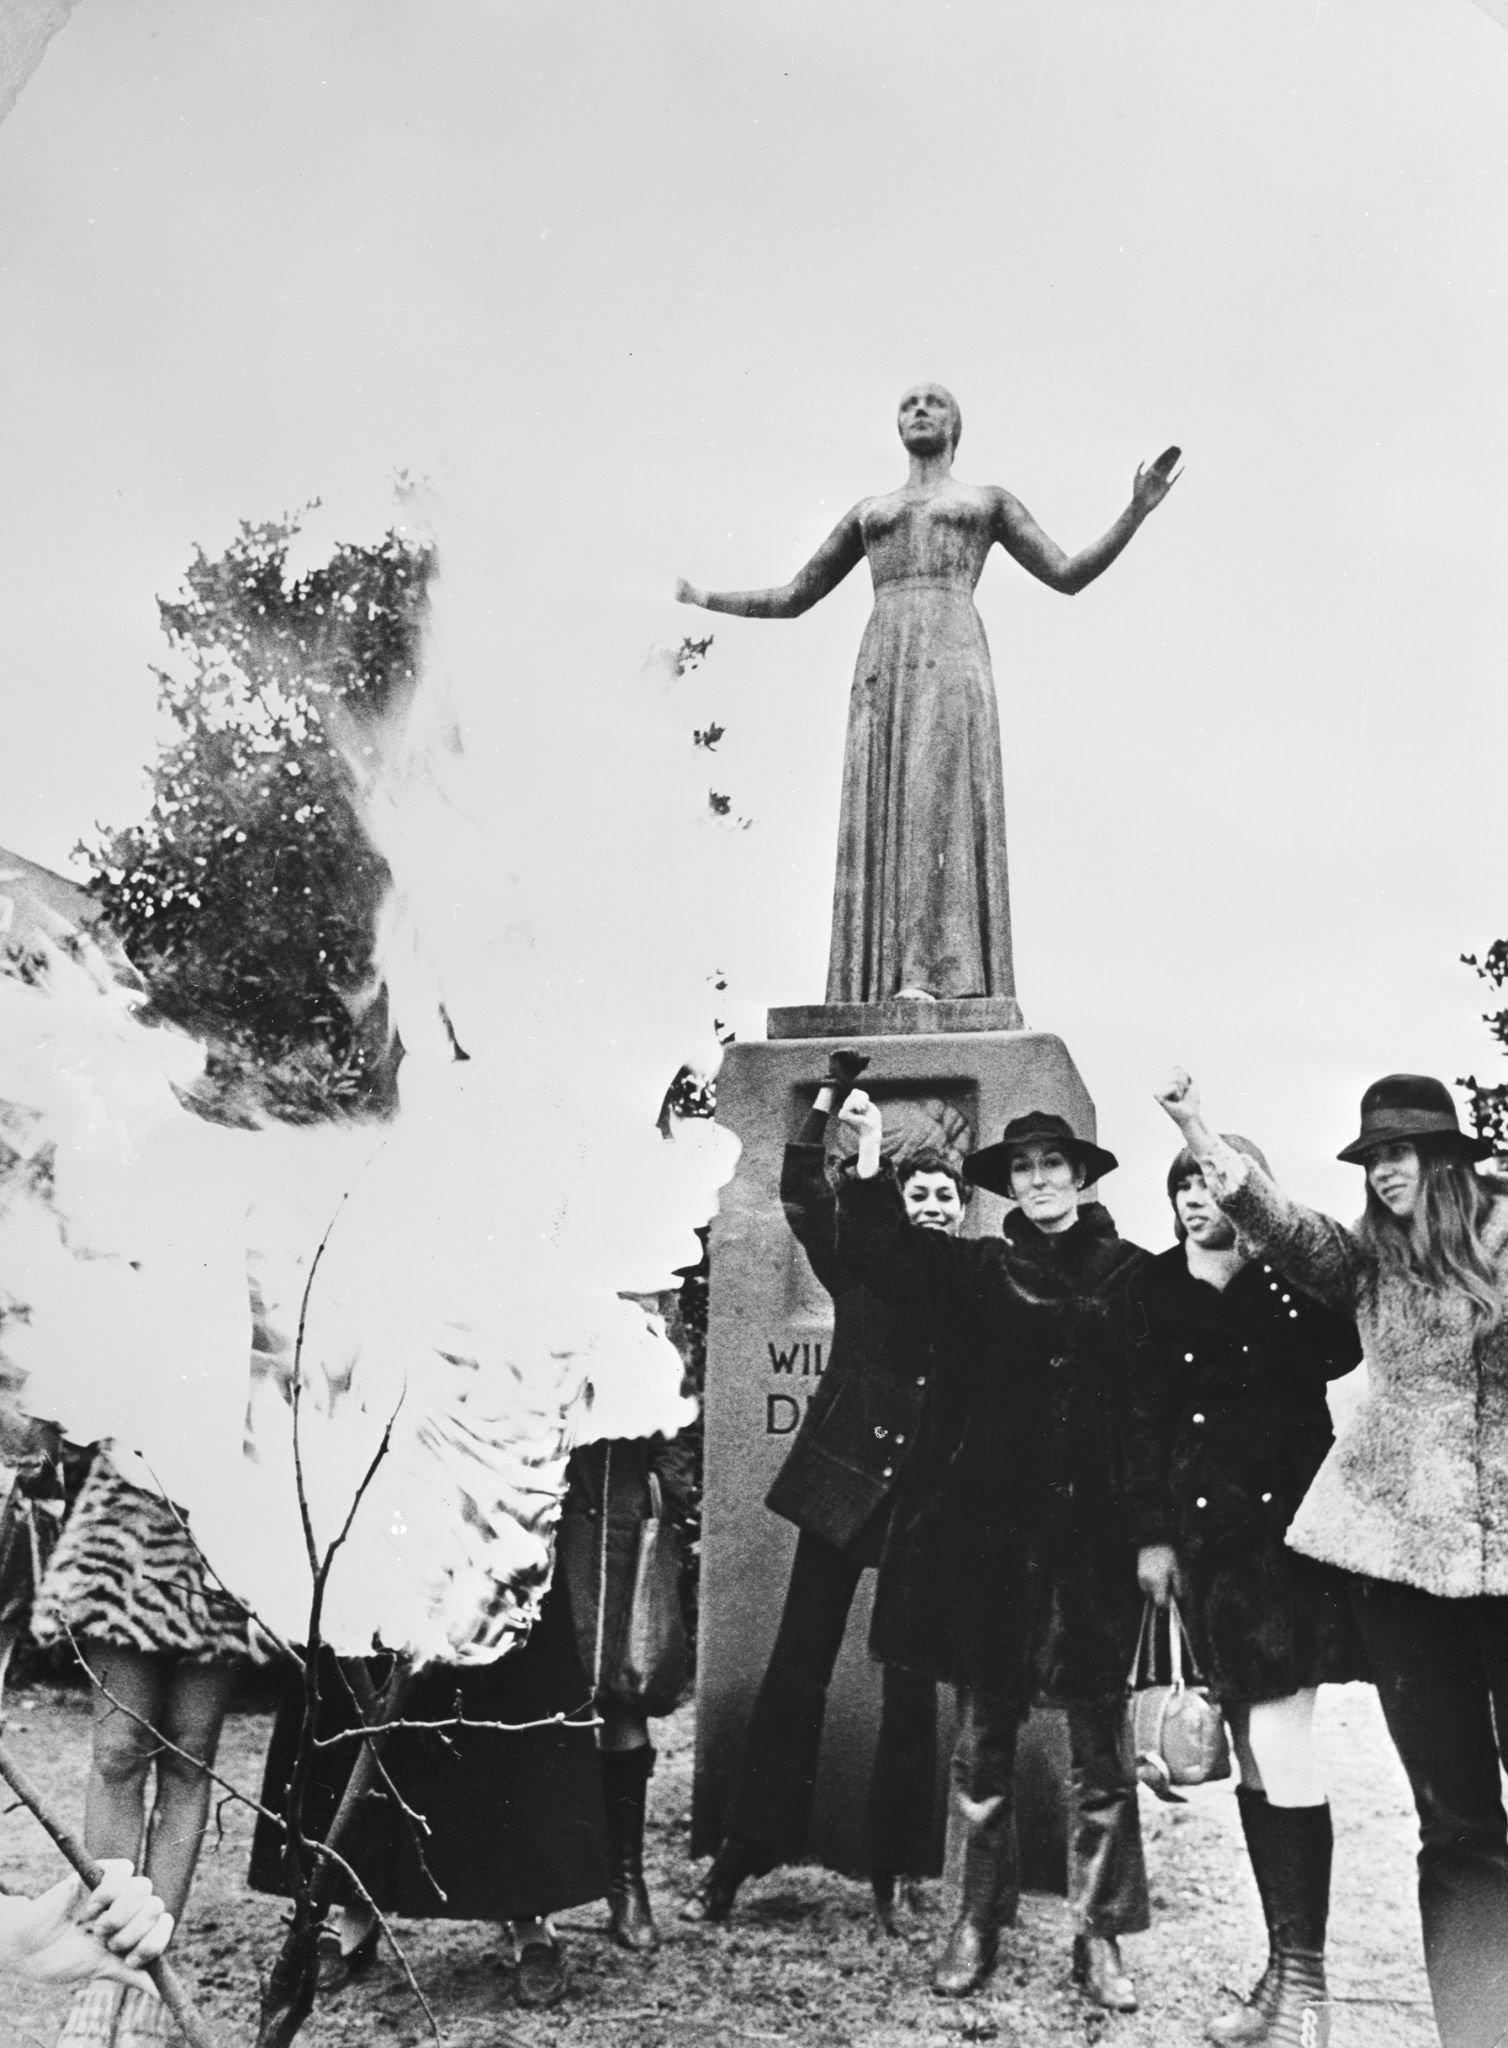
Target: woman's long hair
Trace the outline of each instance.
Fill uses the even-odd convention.
[[[1367,1182],[1366,1207],[1357,1233],[1376,1258],[1380,1274],[1397,1273],[1435,1294],[1462,1293],[1467,1299],[1479,1338],[1508,1318],[1508,1299],[1498,1257],[1484,1242],[1484,1230],[1499,1197],[1505,1192],[1501,1184],[1483,1180],[1448,1137],[1437,1141],[1427,1136],[1414,1140],[1420,1163],[1419,1192],[1410,1218],[1395,1217]]]

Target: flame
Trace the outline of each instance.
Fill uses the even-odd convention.
[[[21,1186],[0,1223],[7,1272],[18,1277],[3,1347],[29,1412],[58,1420],[77,1441],[109,1440],[124,1476],[162,1491],[184,1514],[213,1571],[278,1638],[305,1639],[310,1583],[304,1516],[320,1556],[343,1534],[329,1579],[324,1635],[342,1655],[386,1646],[420,1660],[494,1657],[526,1628],[549,1577],[550,1538],[571,1445],[597,1437],[672,1432],[689,1418],[678,1355],[643,1309],[621,1297],[670,1287],[735,1160],[735,1140],[704,1124],[665,1140],[654,1122],[667,1082],[683,1062],[713,1066],[702,919],[686,912],[703,859],[701,807],[668,769],[667,730],[653,688],[596,692],[591,728],[564,754],[534,762],[529,802],[510,812],[520,775],[487,775],[460,746],[454,677],[463,661],[476,676],[491,606],[455,576],[441,584],[424,686],[342,734],[366,827],[394,876],[379,935],[379,966],[404,1051],[399,1115],[382,1125],[239,1131],[206,1125],[178,1100],[200,1067],[200,1048],[138,1021],[139,996],[82,940],[49,951],[42,987],[0,978],[0,1094],[21,1107],[33,1150],[54,1147],[53,1186]],[[624,851],[607,865],[585,857],[586,841]],[[679,950],[662,942],[666,921],[686,937]]]

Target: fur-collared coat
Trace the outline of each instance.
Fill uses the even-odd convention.
[[[1361,1357],[1354,1321],[1316,1302],[1259,1259],[1248,1262],[1221,1289],[1192,1273],[1181,1243],[1153,1260],[1137,1284],[1140,1314],[1132,1362],[1126,1453],[1126,1488],[1134,1545],[1168,1545],[1176,1550],[1185,1580],[1182,1606],[1202,1674],[1220,1698],[1245,1703],[1281,1698],[1310,1685],[1361,1678],[1365,1672],[1341,1574],[1287,1549],[1284,1534],[1333,1441],[1325,1383],[1351,1370]]]
[[[1508,1324],[1476,1342],[1465,1298],[1430,1293],[1402,1274],[1382,1271],[1355,1231],[1289,1200],[1260,1170],[1223,1147],[1206,1182],[1238,1229],[1280,1271],[1330,1306],[1355,1314],[1369,1371],[1369,1389],[1327,1457],[1289,1530],[1288,1542],[1301,1553],[1373,1578],[1401,1582],[1449,1599],[1508,1594]],[[1508,1281],[1508,1199],[1497,1199],[1485,1237]]]
[[[1012,1212],[999,1239],[954,1239],[908,1226],[897,1190],[883,1175],[844,1183],[839,1200],[841,1254],[877,1294],[939,1333],[915,1451],[901,1477],[879,1572],[871,1644],[878,1657],[945,1681],[1027,1703],[1035,1693],[1066,1699],[1115,1693],[1124,1684],[1134,1644],[1141,1602],[1121,1491],[1120,1443],[1130,1326],[1129,1286],[1149,1255],[1120,1238],[1100,1205],[1085,1205],[1071,1230],[1050,1236]]]

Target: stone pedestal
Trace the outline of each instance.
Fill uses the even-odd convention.
[[[718,1117],[742,1139],[743,1154],[713,1227],[705,1411],[705,1479],[693,1854],[708,1854],[716,1845],[740,1756],[745,1723],[777,1629],[796,1532],[762,1505],[823,1369],[831,1306],[788,1228],[777,1196],[782,1153],[809,1111],[836,1032],[819,1024],[811,1036],[731,1045],[718,1081]],[[880,1104],[898,1097],[942,1097],[969,1115],[981,1143],[994,1141],[1010,1118],[1034,1107],[1063,1114],[1086,1136],[1094,1134],[1094,1108],[1062,1040],[1048,1034],[975,1028],[942,1032],[910,1028],[903,1034],[841,1036],[873,1062],[862,1083]],[[878,1718],[879,1675],[866,1650],[872,1575],[865,1574],[831,1690],[808,1856],[852,1876],[863,1872],[863,1816]],[[1022,1797],[1037,1800],[1038,1819],[1023,1811],[1023,1862],[1029,1879],[1062,1890],[1061,1811],[1041,1813],[1042,1756],[1062,1757],[1061,1731],[1050,1725],[1037,1728],[1022,1775]],[[969,1206],[968,1235],[997,1234],[1004,1205],[981,1191]],[[951,1699],[943,1699],[943,1758],[951,1738]],[[936,1868],[941,1869],[943,1797],[940,1769]],[[880,1005],[926,1014],[934,1005]]]
[[[1024,1024],[1019,1005],[1013,996],[924,1001],[898,998],[871,1004],[829,1004],[775,1008],[766,1013],[768,1039],[863,1039],[880,1036],[936,1036],[964,1032],[1023,1033]]]

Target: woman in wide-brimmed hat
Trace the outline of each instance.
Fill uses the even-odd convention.
[[[1217,1200],[1244,1239],[1310,1295],[1356,1316],[1370,1375],[1370,1389],[1317,1475],[1287,1533],[1292,1548],[1350,1573],[1353,1605],[1391,1734],[1410,1780],[1420,1820],[1419,1888],[1426,1960],[1439,2031],[1446,2048],[1498,2048],[1508,2036],[1508,1828],[1501,1796],[1501,1767],[1508,1762],[1508,1198],[1475,1170],[1492,1147],[1461,1132],[1450,1093],[1433,1077],[1395,1073],[1373,1084],[1362,1097],[1360,1133],[1338,1155],[1366,1170],[1366,1211],[1353,1229],[1293,1204],[1266,1175],[1209,1130],[1189,1076],[1179,1071],[1159,1095]],[[1324,2007],[1313,2006],[1313,2038],[1324,2040]]]
[[[881,1173],[881,1120],[865,1096],[852,1095],[842,1115],[861,1133],[855,1178],[839,1191],[839,1240],[843,1255],[880,1298],[931,1328],[937,1341],[913,1454],[903,1472],[878,1577],[871,1644],[881,1659],[958,1687],[961,1729],[952,1762],[955,1819],[963,1845],[959,1910],[933,1975],[937,1992],[968,1996],[995,1965],[1000,1928],[1016,1917],[1012,1771],[1019,1728],[1036,1697],[1065,1705],[1075,1777],[1069,1853],[1074,1975],[1089,2000],[1122,2011],[1137,2003],[1118,1940],[1148,1926],[1148,1898],[1133,1777],[1119,1751],[1121,1704],[1141,1606],[1120,1486],[1120,1433],[1130,1335],[1129,1288],[1149,1255],[1119,1237],[1106,1210],[1082,1197],[1117,1161],[1055,1112],[1032,1109],[1008,1122],[999,1142],[969,1157],[965,1178],[1012,1201],[1001,1236],[968,1240],[909,1230],[894,1179]]]

